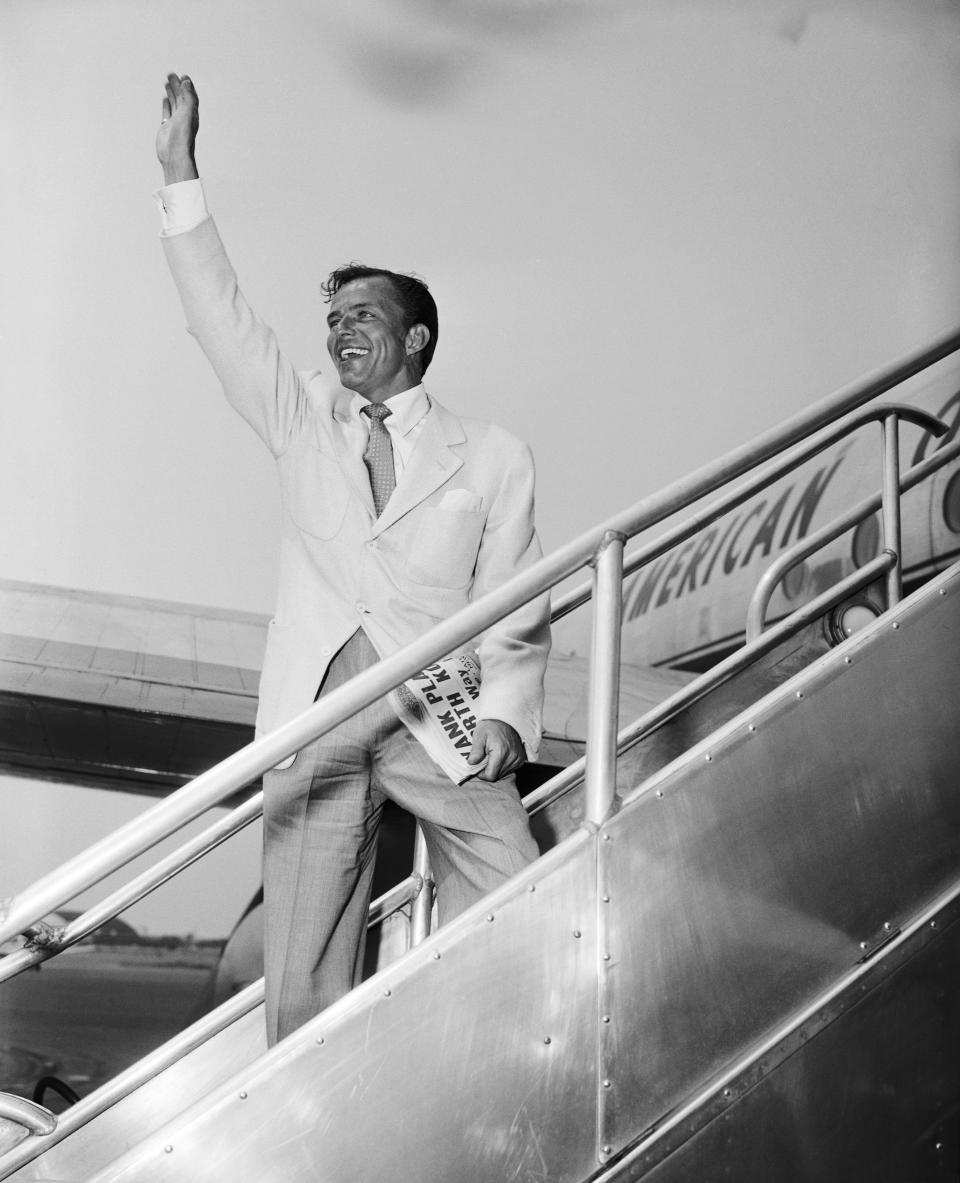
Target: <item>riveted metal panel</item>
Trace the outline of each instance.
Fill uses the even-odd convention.
[[[597,835],[582,830],[493,895],[98,1174],[86,1174],[89,1183],[143,1180],[367,1181],[401,1177],[428,1181],[525,1179],[564,1183],[589,1177],[684,1105],[715,1088],[719,1074],[750,1065],[763,1041],[891,939],[958,875],[960,734],[955,705],[960,699],[958,577],[941,580],[771,694],[649,782]],[[817,1071],[843,1071],[841,1052]],[[807,1072],[803,1088],[817,1090],[818,1074]]]
[[[0,1177],[15,1183],[32,1183],[45,1180],[86,1180],[105,1164],[120,1156],[160,1124],[157,1117],[180,1112],[262,1055],[266,1044],[263,1008],[261,1004],[203,1043],[199,1047],[69,1134],[64,1140],[48,1146],[41,1155],[7,1175],[3,1173],[4,1163],[0,1162]]]
[[[772,1028],[886,940],[958,874],[960,734],[956,705],[960,700],[960,661],[943,659],[946,651],[956,652],[960,615],[956,578],[928,591],[801,674],[643,788],[607,826],[601,860],[611,897],[610,963],[603,991],[610,1013],[601,1059],[617,1066],[603,1113],[603,1136],[615,1152],[652,1126]]]
[[[579,1181],[596,1169],[596,837],[582,833],[412,952],[408,958],[380,974],[278,1046],[250,1071],[96,1176],[96,1180],[199,1180],[356,1183],[414,1177],[419,1181],[534,1179]]]
[[[723,1177],[743,1183],[847,1183],[859,1179],[875,1183],[955,1183],[960,1174],[960,1010],[955,993],[960,976],[960,900],[956,899],[933,920],[917,927],[899,947],[891,947],[869,963],[865,973],[721,1090],[661,1136],[652,1137],[603,1178],[603,1183],[677,1183]]]

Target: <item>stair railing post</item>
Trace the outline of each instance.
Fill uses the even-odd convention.
[[[593,631],[590,669],[588,719],[585,770],[585,795],[586,821],[600,825],[610,813],[615,792],[616,752],[619,707],[623,558],[626,535],[609,530],[604,536],[593,560]]]
[[[886,576],[887,609],[902,600],[902,566],[899,455],[899,418],[897,412],[892,412],[881,421],[881,434],[883,454],[882,509],[883,525],[883,548],[897,559]]]
[[[420,944],[430,933],[433,901],[433,889],[434,885],[427,846],[422,828],[417,824],[414,848],[413,872],[421,881],[420,891],[411,904],[410,947]]]

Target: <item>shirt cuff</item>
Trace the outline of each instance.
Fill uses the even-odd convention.
[[[192,179],[164,186],[153,194],[160,212],[161,224],[160,237],[174,236],[189,231],[207,219],[209,215],[201,179]]]

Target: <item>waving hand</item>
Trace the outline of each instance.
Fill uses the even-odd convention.
[[[161,122],[156,139],[157,156],[163,168],[165,185],[198,177],[195,155],[196,140],[199,128],[199,98],[190,77],[171,74],[166,79]]]

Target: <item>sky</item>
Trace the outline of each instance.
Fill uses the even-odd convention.
[[[201,98],[200,174],[245,292],[298,366],[324,363],[320,281],[331,268],[352,258],[424,275],[441,306],[439,345],[427,388],[454,411],[491,418],[531,443],[538,463],[538,525],[547,550],[960,321],[958,182],[960,178],[960,4],[940,0],[356,0],[349,4],[238,0],[5,0],[0,13],[0,150],[13,166],[0,190],[5,247],[0,279],[0,577],[270,613],[275,589],[278,501],[272,462],[248,428],[226,406],[184,322],[157,242],[155,133],[166,72],[190,72]],[[39,815],[71,841],[86,841],[94,791],[5,784],[5,841],[29,859]]]
[[[0,899],[13,895],[138,815],[153,802],[147,797],[121,792],[0,776],[0,812],[4,819],[0,843]],[[192,935],[199,939],[227,936],[260,886],[260,852],[261,828],[259,820],[124,912],[124,919],[143,935]],[[80,894],[68,906],[75,911],[88,907],[142,872],[204,826],[198,821],[92,888]],[[216,809],[207,816],[208,825],[225,812]]]

